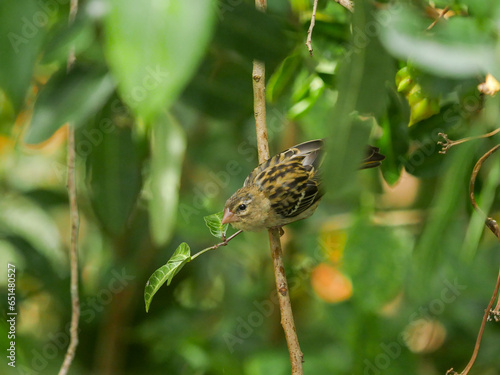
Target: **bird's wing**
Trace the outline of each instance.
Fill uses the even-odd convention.
[[[276,155],[262,163],[253,170],[245,180],[244,186],[254,183],[254,180],[264,171],[277,165],[285,163],[290,160],[295,159],[300,160],[301,164],[305,166],[311,166],[318,170],[322,152],[323,142],[322,140],[312,140],[292,147]]]
[[[297,216],[306,210],[322,197],[319,180],[316,175],[317,171],[312,165],[304,165],[303,160],[306,156],[301,157],[289,158],[282,162],[273,165],[264,170],[254,178],[253,183],[259,187],[268,197],[275,212],[283,217],[289,218]]]

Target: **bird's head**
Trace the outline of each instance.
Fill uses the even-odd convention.
[[[266,228],[265,224],[269,210],[271,208],[269,199],[265,195],[255,184],[243,187],[234,193],[227,201],[225,205],[222,223],[225,224],[230,223],[234,228],[246,231],[259,231]]]

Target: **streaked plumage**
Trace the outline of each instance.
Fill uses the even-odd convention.
[[[274,156],[254,169],[245,180],[243,187],[234,193],[226,202],[224,212],[223,223],[230,223],[237,229],[241,229],[245,231],[259,231],[267,228],[280,227],[292,222],[306,218],[312,215],[317,207],[322,196],[321,183],[319,176],[319,166],[321,159],[323,140],[313,140],[295,146]],[[367,158],[363,162],[361,169],[377,167],[385,157],[379,153],[379,149],[375,147],[369,147]]]

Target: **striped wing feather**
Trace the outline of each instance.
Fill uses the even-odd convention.
[[[244,185],[254,184],[267,194],[271,202],[276,202],[271,205],[276,212],[284,217],[294,217],[305,211],[321,198],[322,194],[320,190],[320,185],[317,168],[320,161],[321,147],[324,143],[320,140],[316,140],[303,143],[293,147],[277,155],[258,166],[246,179]]]

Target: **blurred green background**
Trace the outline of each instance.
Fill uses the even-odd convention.
[[[488,73],[500,80],[499,1],[356,1],[354,14],[332,1],[320,0],[312,42],[315,54],[311,57],[304,44],[312,10],[310,0],[269,0],[267,14],[256,12],[252,2],[237,0],[158,1],[106,0],[81,1],[76,21],[68,27],[68,1],[53,0],[20,0],[0,3],[0,331],[1,374],[52,374],[58,372],[69,340],[68,329],[71,313],[68,252],[70,231],[66,178],[66,121],[76,125],[77,185],[80,214],[80,340],[71,374],[210,374],[279,375],[291,372],[276,299],[267,233],[243,233],[229,244],[186,265],[169,286],[162,286],[146,314],[142,292],[151,273],[167,261],[181,242],[188,242],[193,252],[215,243],[202,218],[219,210],[257,163],[251,76],[253,58],[266,61],[267,117],[271,154],[312,138],[328,138],[328,149],[323,172],[328,192],[313,218],[287,226],[282,239],[298,336],[305,357],[304,374],[443,374],[451,367],[460,372],[469,360],[484,311],[492,293],[500,261],[499,244],[470,206],[468,194],[469,175],[476,160],[500,140],[496,137],[469,142],[439,154],[440,131],[456,139],[497,129],[500,105],[495,84],[482,85]],[[477,199],[483,210],[498,218],[500,206],[496,190],[500,176],[500,164],[494,156],[483,167],[477,179]],[[473,374],[500,374],[500,327],[488,322]],[[16,368],[7,366],[7,263],[16,265]],[[379,170],[356,171],[367,143],[379,146],[387,158]],[[66,59],[73,45],[77,60],[70,73],[66,73]],[[444,8],[448,11],[430,28]]]

